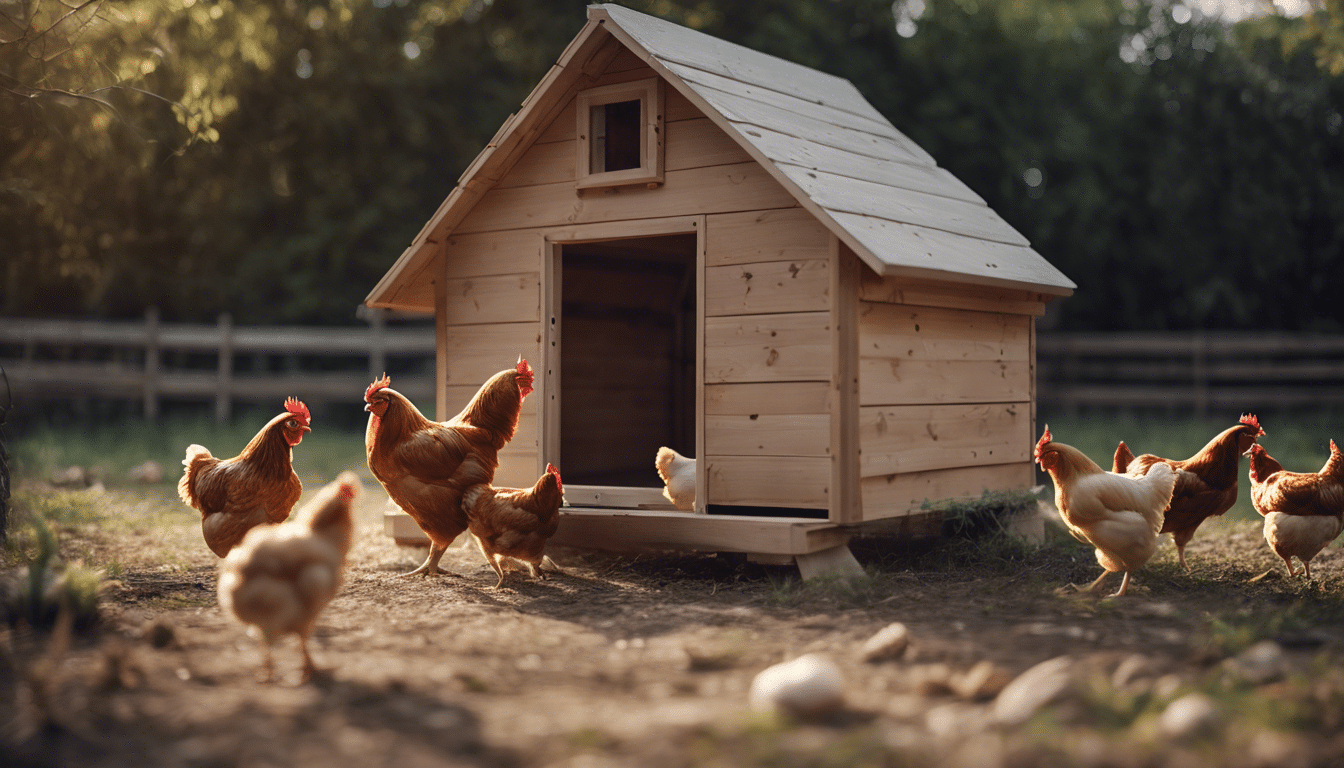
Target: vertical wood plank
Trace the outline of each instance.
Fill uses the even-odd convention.
[[[707,473],[706,450],[705,353],[706,284],[707,265],[706,260],[707,232],[707,217],[702,215],[697,218],[697,250],[695,274],[696,278],[696,308],[695,427],[696,472],[695,481],[696,491],[693,511],[700,514],[707,514]]]
[[[1030,328],[1029,351],[1030,365],[1030,388],[1028,424],[1028,440],[1035,440],[1037,434],[1035,425],[1037,421],[1037,337],[1036,318],[1033,316]],[[1033,478],[1035,475],[1035,466],[1033,462]]]
[[[562,301],[562,246],[543,237],[536,247],[540,248],[543,316],[542,348],[540,360],[541,372],[537,395],[540,414],[538,421],[538,475],[548,462],[555,462],[560,469],[563,479],[564,467],[560,460],[560,354],[563,329],[561,323]]]
[[[858,522],[864,517],[860,490],[858,398],[858,289],[863,267],[856,256],[832,234],[830,243],[831,347],[832,363],[831,388],[831,422],[832,469],[829,520],[840,523]]]
[[[447,289],[444,265],[441,261],[432,281],[435,299],[435,328],[436,342],[435,375],[435,398],[436,420],[443,421],[451,417],[455,411],[449,411],[448,388],[448,354]]]

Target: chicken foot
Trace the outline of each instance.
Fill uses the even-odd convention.
[[[426,578],[437,575],[443,575],[459,577],[459,575],[439,567],[438,563],[448,548],[444,546],[440,546],[431,542],[430,551],[425,561],[415,570],[399,575],[401,577],[407,577],[421,575]]]
[[[1077,592],[1082,593],[1090,593],[1095,592],[1105,578],[1110,575],[1111,571],[1104,571],[1098,578],[1086,586],[1080,586],[1073,584],[1068,585]],[[1130,575],[1127,570],[1124,574],[1120,587],[1117,592],[1107,596],[1109,598],[1118,597],[1126,594],[1130,579]]]

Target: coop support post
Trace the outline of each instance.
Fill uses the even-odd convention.
[[[223,312],[217,316],[217,325],[219,334],[218,355],[218,376],[214,415],[216,424],[226,424],[231,417],[232,400],[231,395],[233,364],[233,353],[234,339],[231,313]]]
[[[146,307],[145,315],[146,333],[144,371],[142,389],[144,418],[149,421],[156,420],[158,413],[159,381],[159,338],[160,334],[159,321],[159,311],[157,306]]]
[[[867,579],[868,575],[846,544],[810,553],[796,555],[795,560],[802,578],[805,581],[823,577],[849,579]]]

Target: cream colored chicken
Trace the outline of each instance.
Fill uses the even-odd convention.
[[[1051,476],[1056,488],[1056,505],[1069,530],[1076,538],[1095,547],[1097,560],[1106,571],[1082,591],[1094,591],[1109,573],[1123,570],[1124,576],[1120,588],[1112,597],[1126,594],[1131,574],[1147,562],[1156,550],[1158,533],[1163,524],[1164,512],[1171,500],[1176,481],[1175,471],[1166,463],[1153,464],[1142,476],[1129,476],[1105,471],[1080,451],[1070,446],[1054,442],[1047,426],[1035,450],[1035,459]]]
[[[347,471],[325,487],[287,523],[254,527],[221,563],[218,591],[221,608],[249,627],[249,633],[259,637],[263,645],[266,679],[273,679],[274,669],[271,646],[290,633],[298,635],[303,660],[302,677],[306,682],[316,671],[306,643],[320,613],[335,595],[342,582],[344,565],[353,535],[352,503],[361,486],[356,474]]]
[[[679,509],[691,512],[695,508],[696,486],[696,460],[684,457],[671,448],[661,446],[654,461],[658,474],[665,484],[663,495]]]

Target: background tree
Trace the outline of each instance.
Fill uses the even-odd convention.
[[[227,308],[242,322],[351,322],[354,308],[451,190],[459,175],[548,69],[585,20],[582,0],[260,0],[131,0],[112,8],[87,3],[71,19],[96,10],[58,57],[32,57],[32,39],[0,34],[0,80],[94,94],[117,111],[75,96],[0,97],[0,242],[15,244],[0,277],[0,313],[137,316],[152,302],[170,319],[206,319]],[[851,79],[884,114],[981,195],[1081,287],[1061,308],[1060,324],[1069,329],[1238,328],[1340,331],[1332,288],[1344,279],[1344,167],[1336,156],[1344,106],[1344,78],[1321,67],[1318,48],[1294,41],[1324,19],[1259,18],[1231,27],[1178,2],[1137,0],[743,0],[731,4],[682,0],[631,0],[630,7]],[[0,0],[5,20],[38,4]]]

